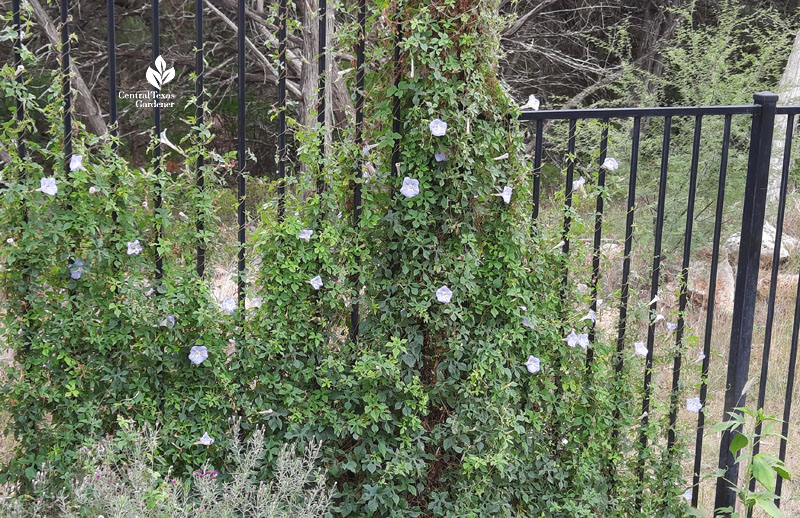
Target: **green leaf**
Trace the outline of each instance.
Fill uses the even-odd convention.
[[[748,445],[749,441],[747,437],[741,433],[737,433],[731,442],[729,449],[734,455],[743,448]]]
[[[718,423],[710,428],[707,433],[712,434],[717,433],[731,428],[739,424],[735,421],[724,421],[719,423]]]
[[[775,504],[773,499],[774,495],[771,494],[762,493],[754,495],[754,498],[756,502],[756,506],[762,509],[769,514],[772,518],[780,518],[783,516],[781,511]]]
[[[771,465],[771,464],[761,453],[754,456],[752,463],[752,472],[755,479],[765,488],[770,492],[774,492],[775,486],[775,479]]]

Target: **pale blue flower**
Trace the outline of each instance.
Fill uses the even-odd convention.
[[[222,309],[225,313],[230,314],[235,313],[237,306],[237,304],[235,300],[231,298],[225,298],[222,303]]]
[[[674,332],[678,328],[678,324],[670,322],[666,322],[666,326],[667,328],[670,332]]]
[[[82,159],[83,159],[82,155],[72,155],[70,161],[69,168],[71,172],[73,172],[79,169],[83,169],[82,163]]]
[[[419,181],[416,179],[405,177],[403,181],[403,184],[400,190],[401,194],[408,198],[412,198],[418,195],[420,191],[419,185]]]
[[[183,152],[180,148],[173,144],[169,139],[166,134],[167,130],[165,129],[161,131],[160,136],[160,143],[169,147],[178,152],[182,154]]]
[[[176,317],[173,315],[168,315],[161,321],[160,325],[163,327],[166,327],[170,329],[174,328],[176,321]]]
[[[437,119],[432,120],[429,126],[430,131],[432,135],[436,137],[440,137],[445,135],[448,127],[447,123],[437,118]]]
[[[567,345],[573,348],[579,346],[584,349],[588,348],[589,342],[588,334],[578,334],[573,330],[566,338]]]
[[[534,111],[538,110],[540,106],[540,102],[534,94],[530,94],[527,103],[520,107],[521,110],[529,109]]]
[[[260,308],[263,304],[263,298],[261,297],[256,297],[251,300],[251,307],[254,308]]]
[[[522,325],[527,328],[534,330],[535,328],[534,324],[529,321],[527,317],[523,317],[522,320]]]
[[[586,179],[582,176],[580,176],[578,180],[574,180],[573,182],[572,189],[574,191],[581,189],[585,185],[586,181]]]
[[[443,285],[436,291],[436,295],[438,302],[443,303],[450,303],[453,294],[447,285]]]
[[[527,367],[528,372],[534,374],[540,371],[540,358],[530,355],[525,363],[526,369]]]
[[[648,349],[645,344],[644,342],[640,341],[634,343],[635,353],[637,355],[643,357],[647,357],[648,353]]]
[[[307,242],[309,242],[311,238],[314,233],[314,231],[310,229],[305,229],[298,232],[298,238]]]
[[[442,151],[439,151],[435,153],[434,157],[436,161],[440,163],[446,161],[447,157],[446,153]]]
[[[138,239],[127,243],[127,255],[138,255],[144,250],[140,243]]]
[[[687,398],[686,402],[687,410],[694,413],[698,413],[702,408],[702,404],[699,397]]]
[[[502,198],[505,204],[511,203],[510,202],[513,192],[513,187],[506,185],[500,193],[493,194]]]
[[[684,492],[682,496],[687,502],[691,502],[693,494],[693,491],[691,487]]]
[[[594,323],[596,320],[596,313],[593,309],[589,309],[587,314],[583,317],[579,321],[589,320]]]
[[[618,169],[619,165],[616,159],[611,157],[609,157],[604,160],[602,167],[608,170],[613,171]]]
[[[80,279],[82,275],[87,271],[84,267],[84,264],[81,259],[76,259],[69,267],[70,274],[72,279],[76,280]]]
[[[48,195],[53,196],[57,194],[58,190],[56,181],[54,177],[44,177],[40,179],[40,188],[36,190]]]
[[[214,442],[215,441],[206,431],[198,441],[197,444],[203,445],[206,446],[211,446]]]
[[[207,347],[203,346],[193,346],[191,349],[188,357],[193,364],[199,365],[208,358],[208,352]]]
[[[323,281],[320,275],[318,275],[308,281],[312,286],[315,290],[319,290],[323,285]]]

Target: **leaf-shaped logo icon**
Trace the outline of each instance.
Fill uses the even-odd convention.
[[[148,67],[146,74],[147,81],[155,88],[159,91],[166,84],[173,80],[175,76],[175,72],[174,67],[167,68],[167,64],[160,54],[155,61],[155,69]]]

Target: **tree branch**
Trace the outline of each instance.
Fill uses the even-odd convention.
[[[105,135],[108,130],[99,105],[87,85],[74,61],[71,60],[70,65],[71,79],[78,94],[76,101],[79,111],[85,115],[88,129],[96,135]],[[33,9],[33,15],[54,49],[60,45],[60,38],[55,26],[47,13],[42,7],[38,0],[28,0]]]

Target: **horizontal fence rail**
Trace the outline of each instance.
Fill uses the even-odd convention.
[[[715,199],[709,275],[698,392],[701,408],[706,409],[716,303],[717,271],[720,261],[733,117],[744,116],[751,120],[745,194],[740,211],[742,219],[729,347],[723,417],[745,405],[761,255],[762,232],[765,224],[766,186],[776,115],[789,118],[784,143],[774,254],[771,269],[757,408],[764,408],[775,314],[776,293],[795,117],[800,114],[800,107],[776,107],[777,95],[758,92],[752,105],[610,108],[522,111],[518,120],[532,123],[532,221],[541,227],[543,196],[550,194],[542,179],[551,142],[545,135],[551,124],[566,123],[566,146],[560,143],[566,157],[558,182],[559,210],[558,247],[565,258],[561,288],[562,306],[566,306],[571,278],[567,259],[575,248],[573,209],[576,193],[576,154],[581,153],[577,135],[581,121],[599,122],[599,151],[590,166],[597,191],[591,222],[590,308],[594,315],[600,310],[603,272],[603,236],[607,229],[607,188],[611,181],[625,181],[607,161],[611,157],[609,127],[621,121],[630,125],[627,170],[621,274],[616,309],[614,372],[619,379],[623,373],[624,352],[631,342],[631,298],[635,282],[632,261],[637,230],[647,224],[639,207],[641,140],[649,122],[663,123],[652,248],[644,290],[648,295],[642,407],[636,467],[640,484],[647,469],[644,453],[650,439],[646,432],[651,418],[657,345],[656,327],[661,317],[659,293],[663,293],[666,262],[664,229],[670,190],[671,154],[674,148],[675,118],[693,118],[687,203],[682,207],[685,224],[680,245],[680,265],[677,279],[678,305],[673,347],[667,350],[671,363],[669,379],[667,453],[674,454],[685,350],[690,273],[701,154],[707,145],[702,138],[704,125],[714,118],[722,118],[722,135]],[[246,287],[246,188],[247,184],[245,18],[245,1],[237,0],[237,128],[235,173],[237,193],[237,318],[244,319]],[[288,156],[287,131],[287,43],[290,37],[288,0],[280,0],[278,8],[278,58],[276,163],[278,175],[278,218],[284,218]],[[72,150],[72,95],[70,79],[70,0],[60,0],[61,54],[65,165],[67,177]],[[152,163],[156,178],[154,223],[156,248],[155,269],[157,281],[165,272],[158,244],[163,240],[162,181],[161,112],[157,103],[153,110]],[[798,287],[792,329],[779,458],[786,460],[800,328],[800,283]],[[356,142],[361,146],[364,140],[366,1],[358,3],[358,39],[356,47],[357,90],[355,98]],[[719,446],[718,466],[726,475],[716,480],[715,508],[736,506],[736,497],[728,481],[738,479],[739,467],[729,449],[735,431],[723,433]],[[203,1],[195,0],[195,60],[196,124],[202,128],[205,120]],[[114,1],[108,0],[109,131],[118,136]],[[319,35],[317,61],[319,93],[328,89],[328,4],[320,0],[317,14]],[[706,413],[699,411],[696,422],[690,505],[698,507]],[[357,181],[353,183],[353,224],[358,226],[361,214],[363,162],[354,163]],[[152,2],[152,64],[160,58],[159,0]],[[21,65],[21,37],[20,2],[13,0],[13,20],[18,36],[14,43],[14,65]],[[585,368],[590,376],[595,362],[594,342],[598,339],[597,321],[591,321]],[[196,272],[201,278],[206,274],[207,248],[201,236],[196,243]],[[400,28],[396,28],[392,68],[395,84],[401,80]],[[358,340],[359,302],[352,303],[349,336],[354,341]],[[324,133],[327,125],[325,95],[317,97],[317,123]],[[395,96],[392,108],[393,133],[401,133],[399,99]],[[205,190],[203,154],[196,164],[196,189]],[[327,146],[324,137],[319,145],[319,163],[323,169]],[[206,230],[201,213],[194,225],[200,237]],[[15,117],[22,125],[25,108],[18,102]],[[399,162],[399,143],[391,151],[391,164]],[[325,191],[324,175],[319,173],[316,192]],[[777,478],[776,491],[779,506],[783,480]],[[19,156],[25,157],[24,139],[18,140]],[[349,283],[357,287],[359,278],[352,276]]]

